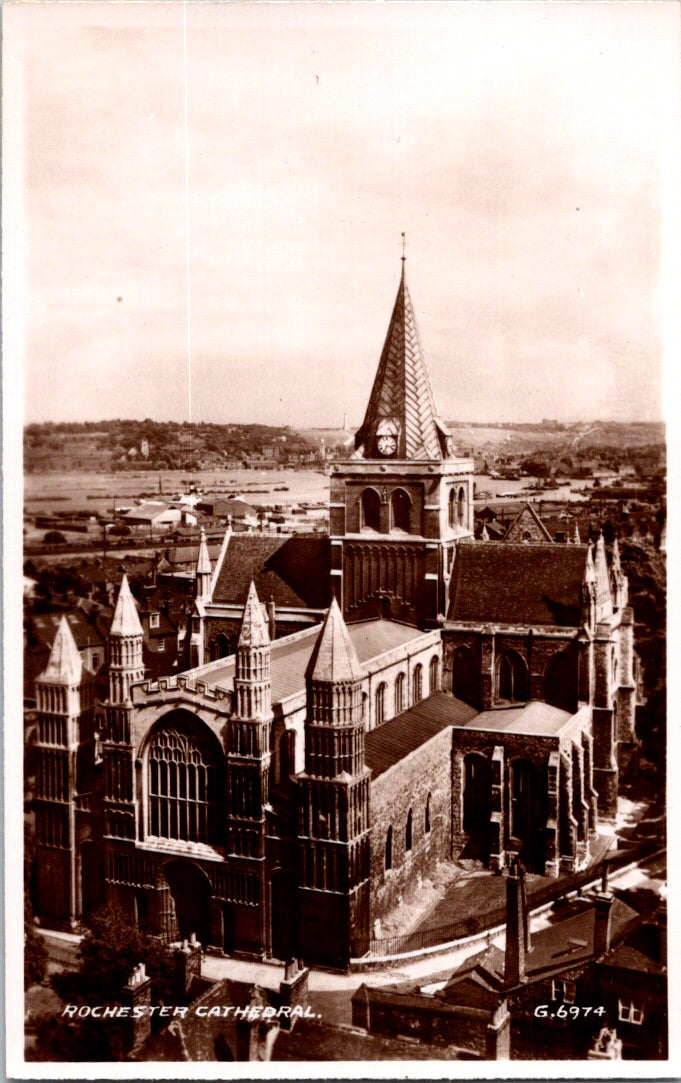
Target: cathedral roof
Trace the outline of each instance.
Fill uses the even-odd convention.
[[[113,619],[110,630],[110,635],[127,636],[144,635],[135,601],[130,589],[127,577],[124,573],[121,582]]]
[[[477,710],[449,694],[437,691],[406,711],[368,732],[365,737],[365,763],[371,770],[374,779],[442,731],[450,726],[463,726],[477,715]]]
[[[273,599],[277,607],[294,607],[324,609],[329,604],[330,562],[330,543],[328,537],[301,536],[292,537],[231,534],[212,594],[212,601],[216,603],[245,605],[251,580],[255,582],[259,597],[264,601]]]
[[[578,627],[581,622],[581,588],[587,557],[587,547],[583,545],[552,543],[527,544],[476,542],[458,546],[450,586],[448,620],[528,625],[552,625]]]
[[[243,647],[261,647],[269,645],[270,641],[268,626],[254,583],[251,582],[245,606],[239,635],[238,646]]]
[[[47,666],[40,676],[41,681],[70,685],[79,683],[82,677],[83,665],[81,657],[70,627],[65,615],[61,619],[51,650]]]
[[[353,681],[362,679],[363,672],[352,641],[338,604],[334,596],[310,658],[306,672],[306,677],[316,681]]]
[[[395,435],[397,440],[396,459],[439,460],[447,457],[447,431],[437,414],[433,393],[419,337],[414,311],[406,283],[403,264],[402,274],[391,319],[363,423],[355,438],[355,447],[362,458],[373,459],[379,457],[375,441],[382,433]]]

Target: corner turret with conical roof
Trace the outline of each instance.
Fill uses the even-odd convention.
[[[94,688],[92,676],[84,666],[66,615],[62,615],[45,669],[36,680],[37,735],[35,745],[35,783],[33,799],[36,847],[36,911],[54,927],[70,928],[81,918],[77,849],[77,813],[75,800],[78,794],[92,789],[95,771]]]
[[[330,504],[330,527],[332,551],[332,589],[347,620],[359,620],[382,616],[425,627],[435,625],[444,613],[456,546],[459,541],[473,538],[473,461],[454,457],[452,438],[439,416],[417,328],[415,313],[406,282],[404,256],[397,294],[362,425],[356,433],[354,455],[331,465]]]
[[[109,635],[109,699],[112,704],[122,704],[129,701],[131,685],[142,680],[144,676],[143,647],[143,631],[136,604],[131,592],[127,577],[124,573],[121,583]]]
[[[305,771],[297,777],[300,796],[300,819],[299,836],[301,860],[299,901],[303,926],[310,931],[306,956],[324,965],[346,965],[354,944],[365,942],[369,926],[369,771],[364,762],[364,722],[362,712],[362,669],[336,599],[329,608],[307,668],[307,716],[305,726]]]

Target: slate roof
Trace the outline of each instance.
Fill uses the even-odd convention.
[[[477,710],[447,693],[436,692],[406,711],[367,733],[365,739],[365,762],[372,771],[374,780],[410,753],[420,747],[447,727],[464,725],[477,714]]]
[[[401,279],[387,334],[363,423],[355,438],[355,446],[358,450],[364,447],[364,458],[377,458],[374,442],[378,425],[384,419],[394,419],[399,425],[397,458],[422,460],[446,458],[447,431],[438,417],[434,397],[419,338],[414,311],[405,280],[403,263]]]
[[[77,609],[69,611],[65,614],[53,613],[35,614],[31,619],[34,635],[51,648],[64,615],[65,616],[75,643],[79,649],[104,645],[104,637],[84,613]]]
[[[514,624],[579,626],[581,622],[581,587],[587,556],[587,546],[549,543],[525,544],[476,542],[460,546],[457,551],[450,587],[449,620]]]
[[[272,698],[275,703],[304,689],[306,670],[320,631],[320,626],[314,626],[301,635],[274,641],[271,647],[271,666]],[[377,620],[357,623],[346,627],[360,663],[364,663],[406,642],[418,639],[423,633],[417,629],[390,621]],[[191,678],[204,681],[210,686],[218,685],[229,690],[233,686],[235,659],[234,655],[214,663],[209,663],[188,673]]]
[[[255,582],[259,598],[264,602],[273,599],[277,607],[326,608],[330,600],[330,543],[328,537],[295,536],[291,537],[234,534],[230,536],[226,552],[212,596],[212,602],[244,605],[251,580]]]
[[[573,716],[569,712],[550,705],[542,701],[532,701],[526,705],[517,707],[499,708],[482,712],[465,725],[469,729],[481,729],[517,733],[544,735],[556,735]]]

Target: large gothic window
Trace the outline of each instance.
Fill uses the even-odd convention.
[[[409,533],[411,528],[411,500],[407,492],[402,489],[396,489],[391,496],[391,530]]]
[[[380,532],[380,513],[381,503],[379,494],[374,488],[368,488],[362,491],[361,500],[361,529]]]
[[[154,734],[148,751],[148,768],[149,834],[156,837],[212,844],[219,844],[223,841],[225,813],[224,803],[222,754],[213,735],[200,723],[190,715],[180,712]]]

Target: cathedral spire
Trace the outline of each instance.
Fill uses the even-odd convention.
[[[429,376],[419,338],[415,315],[406,282],[403,233],[402,272],[390,323],[363,423],[354,438],[358,456],[366,459],[441,460],[448,457],[448,432],[438,417]]]

